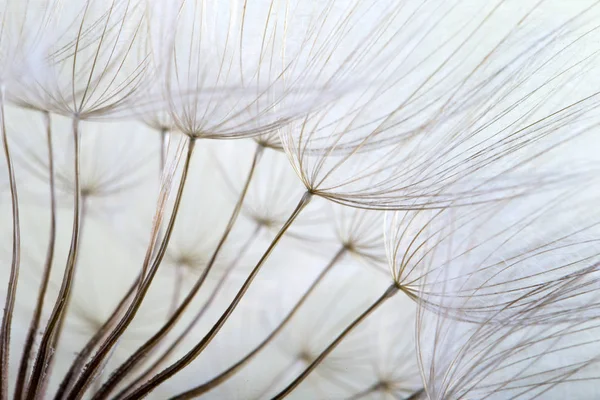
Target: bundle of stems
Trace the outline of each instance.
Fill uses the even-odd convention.
[[[0,400],[190,398],[263,399],[370,399],[563,398],[565,392],[592,399],[600,365],[600,348],[595,337],[600,310],[597,132],[600,127],[600,98],[597,1],[567,7],[558,0],[429,1],[367,0],[286,1],[270,0],[215,2],[204,0],[5,0],[0,3],[0,125],[5,171],[0,183],[3,307],[0,329]]]

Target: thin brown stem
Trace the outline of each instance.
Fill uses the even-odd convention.
[[[133,390],[154,373],[168,358],[178,347],[197,324],[205,313],[213,303],[230,274],[238,264],[252,244],[257,238],[263,226],[259,224],[246,241],[231,264],[227,268],[225,272],[213,290],[210,296],[187,326],[185,330],[176,338],[156,361],[134,380],[130,383],[115,396],[115,400],[120,399]]]
[[[55,400],[59,400],[63,393],[67,393],[71,388],[74,383],[74,379],[77,378],[77,372],[82,370],[87,359],[93,350],[107,334],[110,329],[114,327],[135,291],[143,277],[140,273],[113,312],[100,328],[95,333],[88,341],[82,350],[78,353],[69,370],[63,379],[55,396]]]
[[[237,220],[244,200],[258,162],[261,156],[263,148],[258,146],[243,188],[225,229],[205,269],[185,298],[180,306],[177,307],[167,322],[126,361],[118,368],[115,370],[109,379],[103,386],[93,397],[94,400],[101,399],[108,395],[122,379],[126,377],[137,364],[142,361],[155,346],[170,332],[199,291],[206,279]]]
[[[191,363],[208,345],[220,330],[233,312],[248,289],[256,276],[285,233],[300,214],[305,207],[309,204],[313,194],[307,191],[300,200],[298,204],[288,219],[276,235],[269,246],[255,266],[238,292],[228,307],[206,335],[187,353],[181,358],[145,383],[125,398],[127,400],[140,399],[144,397],[155,388]]]
[[[171,398],[171,400],[177,400],[190,399],[201,395],[213,389],[226,381],[234,375],[245,365],[251,360],[266,346],[274,339],[289,322],[313,292],[319,284],[331,270],[342,258],[348,249],[344,246],[337,252],[327,265],[320,273],[310,286],[284,318],[278,325],[267,337],[245,356],[226,370],[214,378],[207,382],[196,387]]]
[[[56,237],[56,197],[54,171],[54,163],[52,139],[51,118],[49,113],[45,111],[44,115],[46,130],[48,153],[48,165],[50,196],[50,230],[45,262],[44,266],[36,303],[31,320],[27,337],[24,345],[14,396],[15,400],[20,400],[23,396],[23,392],[28,371],[29,363],[31,356],[36,333],[39,327],[46,292],[48,287],[54,256]]]
[[[189,138],[187,145],[187,152],[177,192],[171,214],[159,249],[145,277],[139,285],[135,296],[124,315],[113,330],[109,333],[106,339],[102,343],[96,353],[88,363],[84,366],[83,371],[73,385],[70,393],[68,394],[67,399],[77,399],[82,396],[95,376],[97,371],[101,366],[105,357],[109,354],[112,348],[130,324],[138,311],[146,294],[149,289],[153,279],[157,272],[166,252],[175,225],[190,167],[195,143],[195,139]],[[142,272],[147,270],[150,259],[147,257],[142,268]],[[65,393],[57,393],[57,396],[63,396]],[[153,243],[148,246],[151,248]]]
[[[48,376],[45,372],[49,367],[48,359],[53,350],[51,345],[53,341],[58,326],[65,310],[67,301],[70,295],[72,286],[75,266],[79,244],[80,214],[80,199],[81,195],[80,180],[80,161],[79,120],[76,116],[73,120],[74,162],[74,197],[73,224],[71,242],[61,286],[58,296],[42,337],[27,392],[27,400],[33,400],[37,397],[39,389],[44,386]]]
[[[72,291],[67,297],[64,310],[57,326],[52,342],[51,347],[54,350],[49,354],[47,362],[49,366],[45,372],[47,376],[51,376],[54,365],[52,361],[54,356],[57,352],[58,347],[65,325],[69,307],[72,299]],[[80,214],[79,241],[81,242],[84,235],[85,225],[88,207],[88,197],[82,194],[80,202]],[[78,253],[75,258],[75,264],[73,270],[73,275],[72,280],[75,281],[77,269],[79,261],[80,253]],[[45,393],[49,381],[46,379],[43,386],[37,391],[42,397]]]
[[[8,171],[11,198],[12,216],[12,253],[11,270],[7,288],[7,292],[2,321],[0,329],[0,399],[4,400],[8,398],[8,381],[10,338],[13,314],[15,305],[20,263],[20,232],[19,211],[17,190],[15,174],[9,146],[5,120],[5,91],[3,86],[0,90],[0,115],[1,119],[0,128],[2,132],[2,136],[3,148]]]
[[[367,309],[360,315],[338,335],[334,341],[330,343],[308,367],[293,381],[279,393],[272,398],[272,400],[280,400],[285,398],[313,372],[320,364],[343,340],[352,330],[389,299],[393,297],[399,290],[395,283],[394,283]]]

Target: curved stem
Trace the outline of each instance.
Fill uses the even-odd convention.
[[[9,147],[8,139],[5,121],[5,90],[3,86],[0,90],[0,116],[1,120],[0,125],[4,153],[8,170],[11,199],[12,215],[12,254],[11,269],[8,286],[1,327],[0,328],[0,399],[4,400],[8,398],[8,381],[10,338],[12,319],[15,304],[20,264],[20,229],[18,199],[15,174]]]
[[[57,326],[51,345],[52,352],[49,355],[47,361],[48,367],[45,373],[47,376],[51,376],[54,365],[52,361],[54,356],[57,352],[58,347],[64,327],[72,297],[72,291],[67,297],[64,310]],[[81,241],[83,237],[87,211],[88,198],[82,194],[80,202],[80,216],[79,241]],[[74,270],[72,280],[75,281],[75,275],[77,271],[79,256],[79,252],[75,258],[75,263],[73,269]],[[45,392],[49,381],[46,379],[38,391],[42,396]]]
[[[131,356],[118,368],[112,373],[109,379],[93,397],[94,400],[101,399],[108,395],[121,380],[126,377],[137,364],[142,361],[155,346],[170,332],[194,298],[204,283],[231,231],[238,217],[249,186],[258,162],[262,153],[262,147],[258,146],[249,171],[243,188],[225,229],[205,269],[183,301],[174,311],[167,322]]]
[[[36,333],[39,327],[45,296],[48,286],[53,262],[56,238],[56,198],[54,172],[54,163],[52,139],[51,118],[49,113],[45,111],[44,115],[47,135],[48,157],[48,165],[50,196],[50,232],[44,267],[35,308],[31,320],[27,337],[24,345],[14,396],[15,400],[19,400],[22,398],[32,350]]]
[[[267,345],[277,336],[293,317],[324,278],[341,259],[348,249],[344,246],[338,251],[305,292],[275,329],[259,344],[245,356],[226,370],[214,378],[207,382],[196,387],[171,398],[171,400],[175,400],[190,399],[201,395],[213,389],[226,381],[234,375],[245,365],[251,360]]]
[[[283,390],[272,398],[272,400],[279,400],[284,399],[288,395],[309,376],[316,367],[337,347],[350,332],[378,308],[390,298],[392,298],[399,290],[396,284],[392,284],[371,306],[360,315],[338,335],[334,341],[330,343],[308,367],[293,381]]]
[[[53,349],[51,345],[53,341],[58,326],[66,307],[66,303],[71,293],[74,272],[79,243],[80,215],[80,199],[81,195],[80,180],[80,165],[79,120],[76,116],[73,120],[74,162],[74,199],[73,224],[71,242],[61,286],[58,296],[41,340],[31,377],[27,395],[27,400],[34,400],[37,396],[39,389],[44,386],[45,382],[48,378],[45,370],[49,368],[49,364],[48,359]]]
[[[119,303],[113,312],[100,328],[95,333],[88,341],[84,347],[77,355],[71,366],[60,385],[55,397],[55,400],[59,400],[63,394],[69,392],[74,382],[74,380],[77,376],[77,372],[82,370],[86,360],[94,349],[106,335],[111,328],[115,326],[117,320],[124,310],[143,277],[141,273],[132,284],[128,291]]]
[[[96,353],[88,363],[84,366],[83,371],[78,379],[74,383],[71,391],[66,398],[71,399],[77,399],[82,396],[94,377],[103,360],[110,352],[112,348],[130,324],[140,307],[145,296],[166,252],[173,230],[177,217],[190,166],[195,143],[195,139],[190,138],[187,147],[187,152],[179,185],[170,217],[162,242],[154,260],[146,276],[140,284],[133,300],[124,315],[113,330],[109,334]],[[150,260],[147,256],[141,271],[146,271]],[[56,395],[63,395],[63,392]]]
[[[206,335],[187,353],[181,358],[145,383],[125,398],[127,400],[140,399],[144,397],[156,387],[174,375],[194,360],[201,353],[217,334],[233,312],[260,270],[285,233],[302,211],[309,203],[312,197],[312,193],[306,192],[299,202],[295,209],[275,237],[263,255],[257,263],[240,289],[228,307]]]
[[[173,353],[196,325],[215,300],[225,282],[226,282],[230,274],[235,268],[258,236],[263,225],[258,225],[246,241],[231,264],[227,268],[225,272],[213,290],[210,296],[185,329],[169,346],[158,359],[134,380],[130,383],[115,396],[115,400],[120,399],[132,391],[159,368],[164,361]]]

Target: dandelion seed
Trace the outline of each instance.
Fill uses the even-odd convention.
[[[551,183],[556,176],[533,170],[532,161],[549,153],[558,146],[588,129],[577,123],[579,117],[597,107],[595,91],[553,109],[553,99],[567,96],[561,91],[563,79],[578,79],[589,62],[597,57],[596,52],[580,54],[557,67],[549,61],[573,55],[572,51],[586,40],[585,33],[562,46],[559,41],[565,34],[561,31],[532,40],[530,49],[518,46],[513,42],[530,15],[526,14],[488,51],[480,54],[470,39],[486,31],[486,26],[498,10],[490,10],[486,20],[470,28],[459,27],[460,38],[443,43],[448,56],[432,59],[430,52],[422,56],[423,65],[412,67],[401,62],[391,74],[400,78],[390,81],[383,75],[380,86],[353,93],[295,122],[281,131],[281,140],[298,176],[309,191],[328,200],[356,207],[380,209],[419,209],[474,204],[517,195],[531,188]],[[470,49],[469,62],[459,58]],[[515,57],[506,65],[505,52]],[[474,70],[464,69],[473,62]],[[485,96],[483,101],[473,101],[480,96]]]

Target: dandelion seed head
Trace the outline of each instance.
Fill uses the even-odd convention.
[[[0,328],[0,398],[115,399],[416,399],[597,398],[599,296],[598,186],[598,2],[549,0],[440,1],[354,0],[295,1],[281,0],[25,0],[0,1],[0,173],[0,292],[5,300]]]

